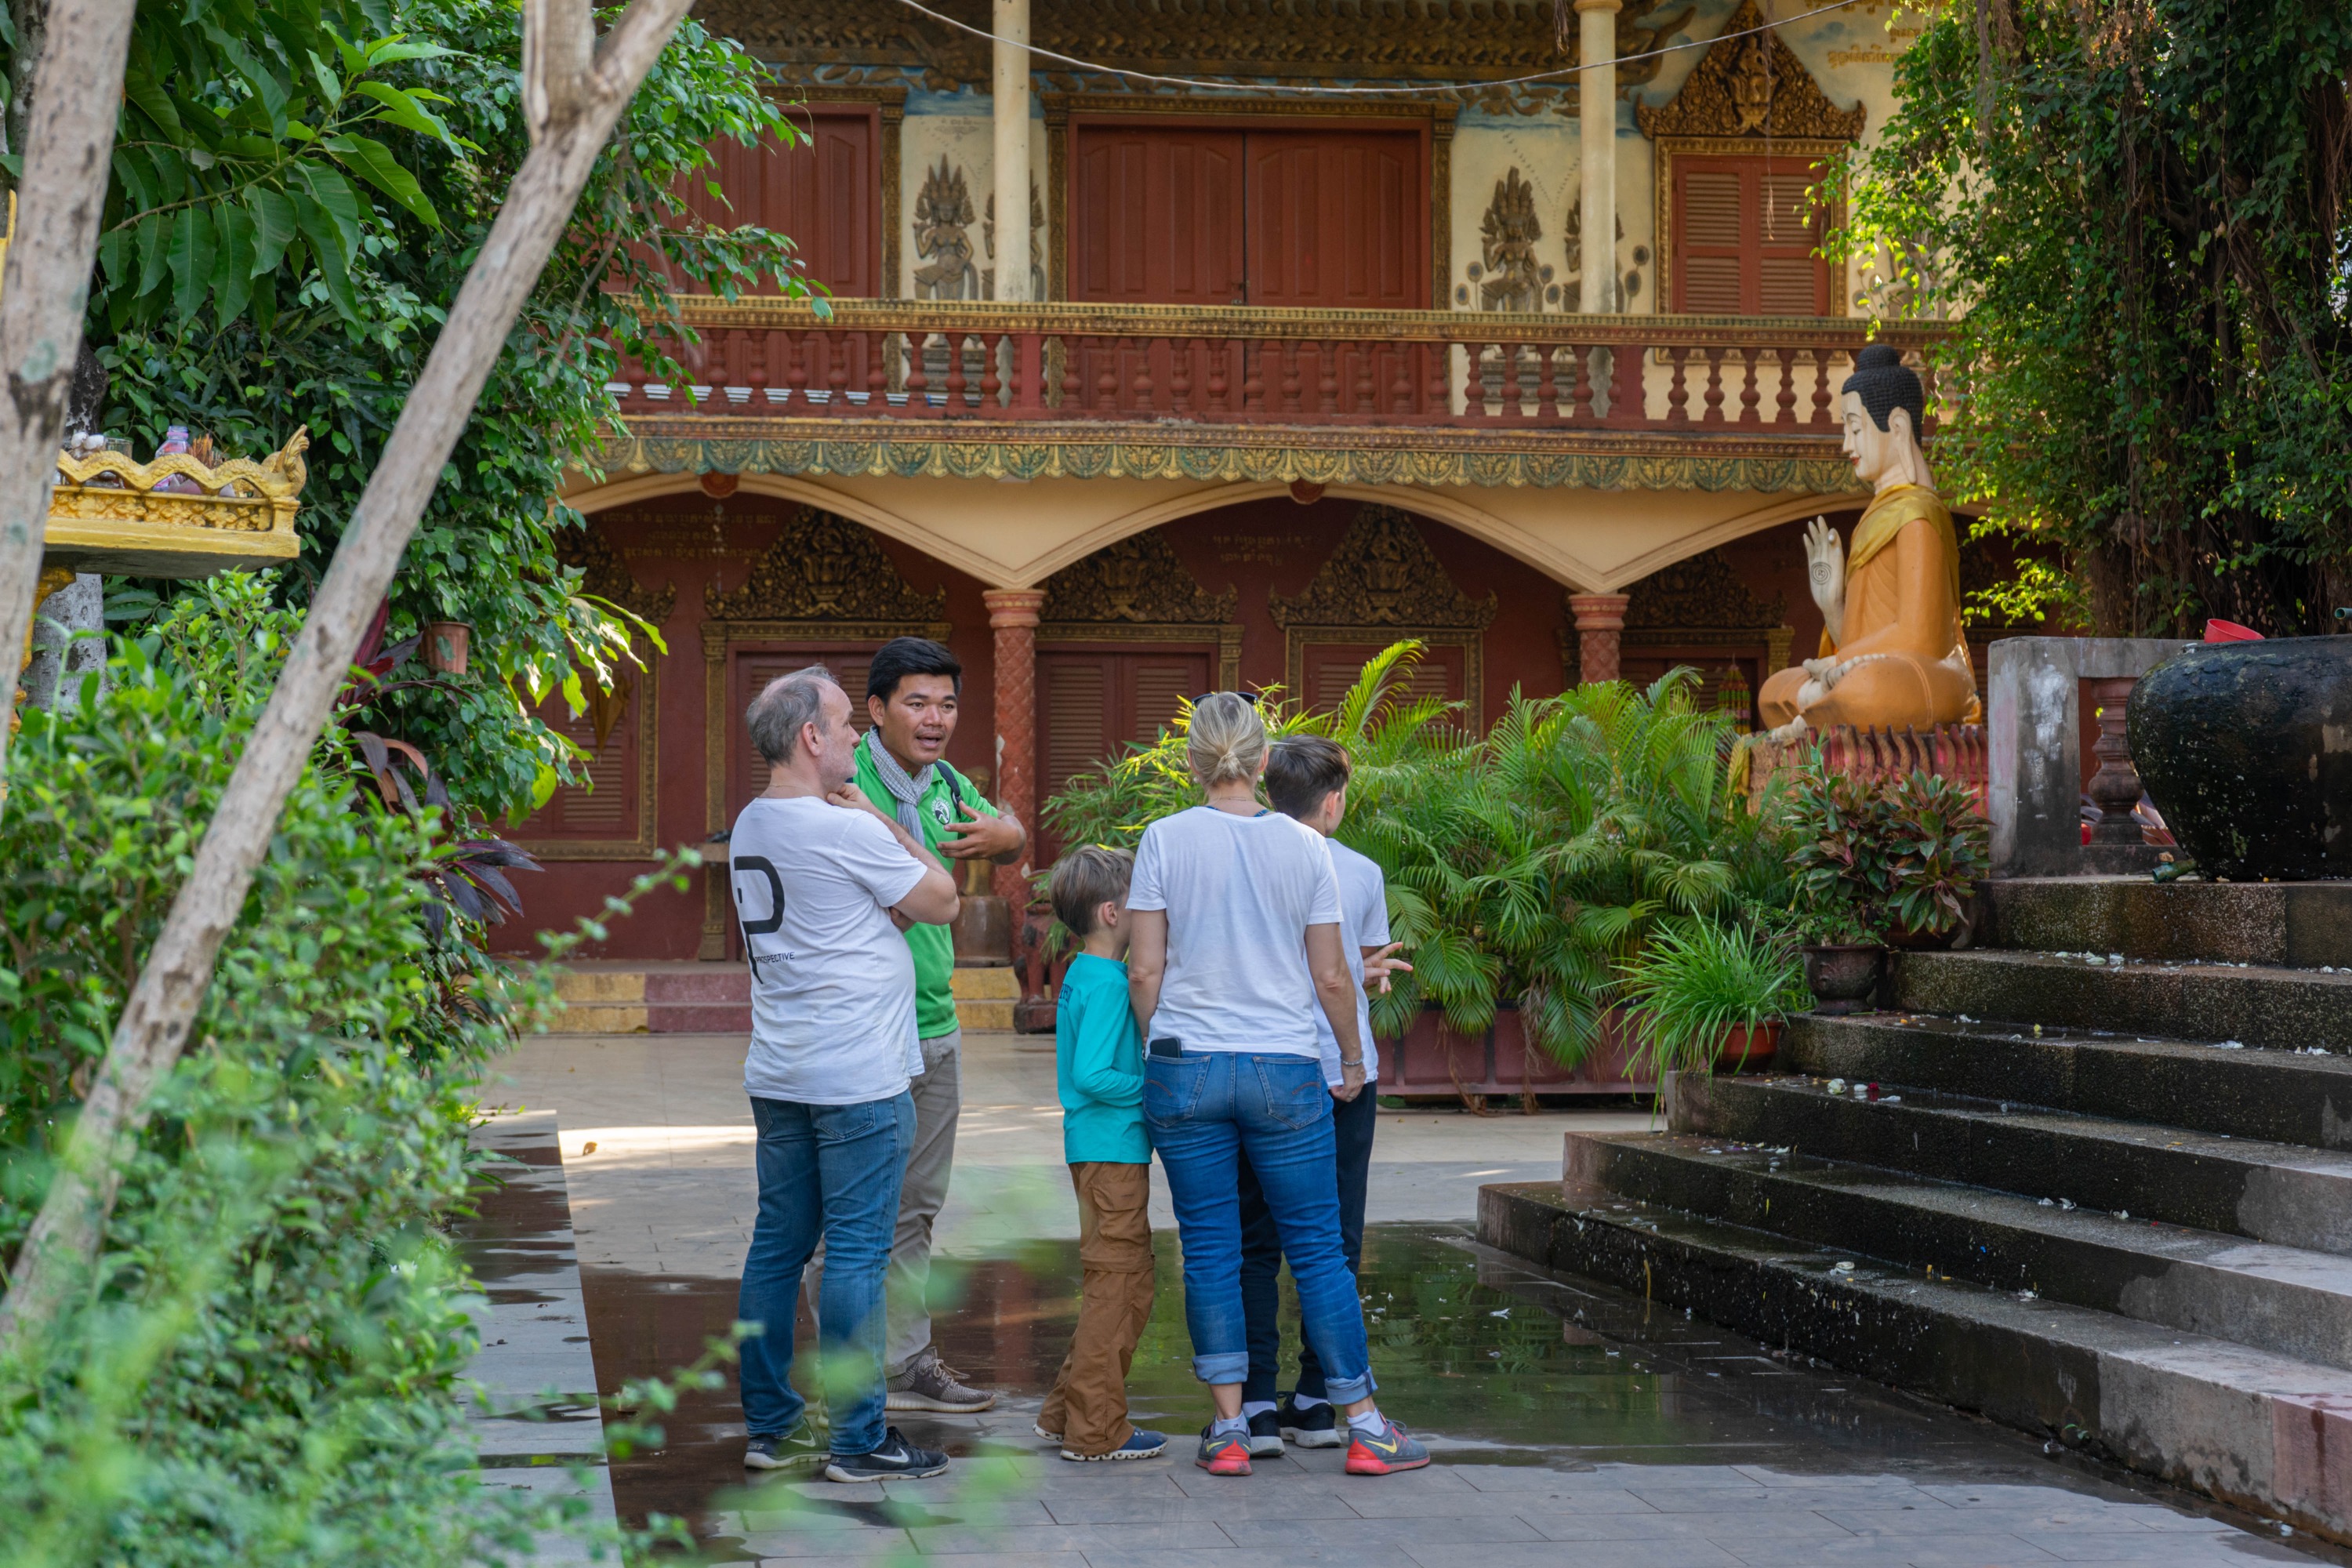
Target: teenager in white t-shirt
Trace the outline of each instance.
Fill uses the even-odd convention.
[[[1365,1091],[1349,1099],[1335,1099],[1332,1114],[1341,1247],[1350,1274],[1360,1271],[1370,1155],[1377,1117],[1378,1047],[1371,1035],[1370,992],[1387,989],[1391,973],[1410,969],[1390,939],[1383,874],[1378,864],[1332,837],[1346,812],[1350,763],[1345,749],[1325,736],[1286,736],[1272,745],[1265,777],[1267,797],[1276,811],[1302,823],[1327,839],[1339,889],[1341,945],[1355,984],[1356,1018],[1365,1054]],[[1246,1156],[1239,1165],[1243,1252],[1241,1278],[1251,1357],[1243,1404],[1254,1455],[1280,1454],[1286,1440],[1305,1447],[1340,1447],[1349,1437],[1328,1399],[1324,1373],[1311,1342],[1302,1342],[1295,1390],[1276,1403],[1278,1369],[1277,1280],[1283,1252],[1278,1227]],[[1335,1093],[1344,1085],[1339,1045],[1320,1010],[1315,1015],[1325,1080]]]
[[[951,921],[959,905],[953,880],[938,859],[856,789],[848,700],[829,672],[818,666],[771,682],[746,713],[751,740],[771,765],[769,787],[740,814],[729,838],[730,882],[752,976],[753,1024],[744,1076],[757,1126],[758,1216],[743,1274],[737,1317],[764,1329],[743,1345],[738,1374],[747,1426],[746,1467],[768,1469],[822,1457],[827,1476],[845,1482],[939,1475],[947,1456],[915,1447],[884,1422],[884,1279],[915,1115],[908,1090],[910,1066],[918,1068],[914,972],[902,926]],[[835,1384],[829,1453],[822,1456],[803,1418],[805,1403],[788,1383],[801,1276],[822,1235],[829,1256],[818,1302],[819,1337],[830,1369],[857,1365],[865,1373],[854,1396]]]
[[[1427,1464],[1427,1450],[1377,1410],[1360,1297],[1341,1248],[1331,1105],[1362,1094],[1366,1069],[1353,979],[1342,948],[1339,887],[1325,839],[1309,826],[1259,805],[1255,786],[1266,763],[1266,733],[1253,700],[1223,691],[1197,701],[1189,721],[1188,761],[1207,803],[1149,825],[1139,847],[1129,897],[1129,1000],[1147,1034],[1145,1112],[1179,1224],[1195,1376],[1211,1386],[1216,1418],[1203,1432],[1196,1463],[1214,1475],[1248,1475],[1252,1446],[1241,1407],[1249,1359],[1241,1284],[1241,1234],[1236,1159],[1245,1152],[1277,1225],[1299,1293],[1304,1334],[1316,1347],[1330,1398],[1349,1415],[1349,1472],[1381,1475]],[[1327,1088],[1315,1020],[1319,1008],[1336,1038],[1341,1082]]]

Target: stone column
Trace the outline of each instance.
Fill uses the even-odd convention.
[[[1615,153],[1616,90],[1616,21],[1622,0],[1574,0],[1580,21],[1580,110],[1581,269],[1580,310],[1592,313],[1614,312],[1618,308],[1618,281],[1615,271],[1616,165]]]
[[[1038,803],[1035,784],[1036,716],[1035,671],[1035,631],[1045,593],[1040,589],[1001,589],[983,592],[993,637],[993,695],[998,803],[1019,819],[1035,844]],[[1007,899],[1016,922],[1031,899],[1026,879],[1030,868],[1025,861],[995,868],[993,888],[997,895]]]
[[[999,40],[992,45],[993,184],[996,225],[995,298],[1000,301],[1024,301],[1029,296],[1030,130],[1031,83],[1028,45],[1030,35],[1029,0],[993,0],[993,31]]]
[[[1579,638],[1580,684],[1612,681],[1621,678],[1621,636],[1630,595],[1622,594],[1570,594],[1568,601]]]

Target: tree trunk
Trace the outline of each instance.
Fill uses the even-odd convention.
[[[26,144],[29,112],[36,74],[47,44],[49,0],[7,0],[16,38],[8,68],[9,100],[4,121],[0,119],[0,136],[5,136],[0,153],[20,153]],[[0,169],[0,190],[15,191],[16,184],[4,169]]]
[[[78,356],[135,8],[132,0],[54,0],[47,23],[75,47],[43,51],[31,103],[9,107],[12,126],[20,109],[28,110],[16,237],[8,247],[0,295],[0,368],[5,369],[5,397],[0,397],[0,663],[11,698],[30,627],[45,529]],[[7,727],[0,722],[0,800],[5,800]]]
[[[252,733],[126,1006],[0,1307],[0,1365],[20,1355],[78,1289],[98,1251],[105,1215],[119,1186],[124,1142],[142,1124],[151,1093],[177,1061],[210,979],[219,947],[235,922],[289,793],[308,763],[372,612],[382,597],[518,314],[562,232],[615,121],[667,44],[690,0],[635,0],[595,50],[585,79],[536,94],[537,100],[572,106],[539,136],[518,174],[360,501],[265,710]],[[586,0],[559,0],[532,13],[584,25]],[[526,58],[560,58],[525,44]]]

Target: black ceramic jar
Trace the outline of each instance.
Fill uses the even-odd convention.
[[[2352,877],[2352,636],[2263,640],[2192,647],[2150,671],[2131,693],[2126,738],[2133,763],[2172,833],[2207,879],[2298,880]]]

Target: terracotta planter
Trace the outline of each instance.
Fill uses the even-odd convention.
[[[1513,1097],[1527,1094],[1623,1094],[1652,1091],[1654,1085],[1630,1078],[1626,1069],[1629,1043],[1620,1016],[1612,1011],[1602,1021],[1602,1039],[1577,1068],[1563,1068],[1545,1052],[1528,1045],[1517,1007],[1498,1007],[1494,1025],[1480,1037],[1464,1037],[1444,1026],[1440,1010],[1427,1007],[1403,1039],[1381,1042],[1381,1093],[1411,1097],[1452,1097],[1462,1094]]]
[[[470,628],[468,623],[436,622],[424,626],[420,646],[421,654],[429,668],[441,674],[464,675],[467,670]]]
[[[1815,997],[1815,1013],[1825,1015],[1840,1015],[1874,1010],[1874,999],[1886,949],[1876,944],[1806,944],[1802,949],[1807,984]]]
[[[1717,1054],[1715,1069],[1718,1073],[1763,1072],[1771,1070],[1782,1026],[1776,1020],[1760,1024],[1752,1032],[1747,1026],[1736,1026],[1728,1031]]]

